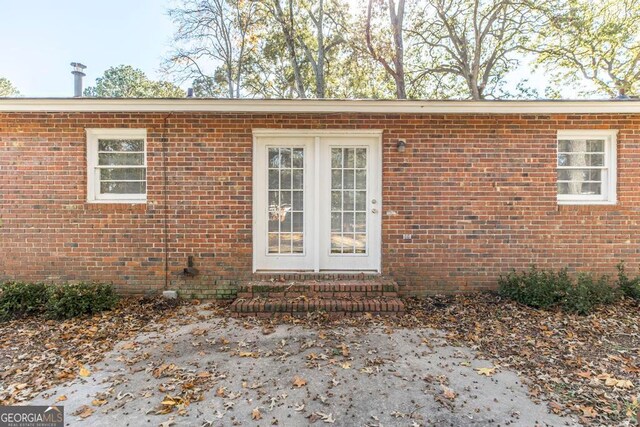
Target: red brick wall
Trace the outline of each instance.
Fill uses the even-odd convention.
[[[251,275],[252,128],[383,129],[383,274],[396,278],[405,294],[493,288],[498,275],[512,268],[522,269],[533,263],[545,267],[611,272],[618,261],[624,259],[633,270],[640,264],[640,115],[465,115],[371,114],[245,114],[141,113],[0,113],[0,280],[94,280],[115,282],[123,292],[147,293],[165,288],[165,244],[163,224],[167,213],[168,234],[169,288],[182,288],[186,294],[209,295]],[[556,131],[562,129],[618,129],[618,204],[614,206],[558,206],[556,202],[555,169]],[[84,128],[143,127],[148,128],[148,201],[147,205],[86,204],[86,145]],[[179,275],[191,254],[201,274],[188,280]],[[163,141],[165,134],[168,207],[164,206]],[[407,139],[407,151],[399,154],[394,147],[398,138]],[[412,234],[412,240],[403,240],[403,234]]]

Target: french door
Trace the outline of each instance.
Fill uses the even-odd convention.
[[[381,187],[381,131],[310,131],[254,130],[253,241],[254,271],[380,271]]]

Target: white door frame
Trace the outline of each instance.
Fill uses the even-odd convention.
[[[365,269],[357,268],[348,270],[351,272],[370,271],[381,272],[382,190],[382,130],[325,130],[303,129],[253,129],[253,218],[252,222],[253,250],[253,272],[260,271],[320,271],[320,223],[326,219],[312,217],[321,212],[320,199],[321,172],[318,167],[321,156],[321,139],[331,137],[366,137],[376,140],[370,160],[378,165],[372,165],[373,175],[370,180],[371,193],[367,202],[369,209],[376,208],[379,221],[368,221],[370,235],[369,242],[372,257],[377,258]],[[305,155],[305,173],[304,177],[305,187],[305,221],[304,256],[295,255],[277,256],[267,254],[264,211],[266,204],[264,185],[266,177],[265,157],[266,147],[268,143],[287,145],[305,146],[306,150],[312,150],[312,156]],[[268,268],[269,262],[286,267]],[[372,198],[376,200],[375,206],[370,205]],[[313,141],[312,147],[308,145],[311,137]]]

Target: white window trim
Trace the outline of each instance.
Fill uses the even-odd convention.
[[[607,171],[607,178],[606,187],[603,182],[603,188],[606,192],[604,196],[580,195],[557,195],[557,201],[559,205],[615,205],[617,201],[617,138],[618,130],[559,130],[557,134],[556,147],[556,170],[558,169],[557,162],[557,157],[558,141],[562,139],[583,138],[605,138],[605,158],[604,167]]]
[[[92,203],[146,203],[147,199],[147,193],[141,194],[117,194],[101,195],[98,189],[99,183],[98,175],[96,173],[96,168],[98,161],[98,139],[144,139],[144,167],[147,168],[147,129],[135,128],[136,129],[122,128],[86,128],[87,150],[87,202]]]

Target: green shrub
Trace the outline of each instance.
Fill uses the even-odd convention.
[[[571,280],[568,275],[567,270],[563,269],[557,272],[550,270],[540,270],[533,266],[528,270],[519,273],[514,270],[505,277],[501,276],[499,280],[499,293],[504,296],[529,306],[536,308],[550,308],[558,304],[564,296],[567,288],[571,285]]]
[[[627,276],[625,269],[624,262],[620,262],[617,266],[618,273],[617,284],[620,289],[625,296],[638,300],[640,300],[640,276],[636,276],[636,277],[632,279]]]
[[[106,310],[110,310],[116,305],[118,298],[111,285],[104,284],[82,283],[77,284],[64,284],[47,287],[46,311],[48,316],[52,318],[62,319],[75,317],[84,314],[91,314]]]
[[[512,271],[506,276],[501,276],[499,280],[499,294],[522,304],[537,308],[547,309],[561,307],[564,311],[581,314],[587,314],[599,305],[612,303],[618,299],[620,292],[616,287],[612,287],[609,282],[609,277],[604,275],[597,278],[589,274],[579,274],[575,280],[569,276],[566,268],[556,272],[552,270],[540,270],[533,266],[527,271],[519,272]]]
[[[562,301],[562,308],[566,311],[584,315],[590,313],[596,306],[610,304],[616,301],[619,296],[619,290],[610,285],[608,276],[604,275],[596,279],[590,274],[583,273],[578,275],[576,282],[566,289],[566,293]]]
[[[46,285],[42,283],[7,282],[0,285],[0,320],[6,320],[36,314],[43,311],[46,298]]]

